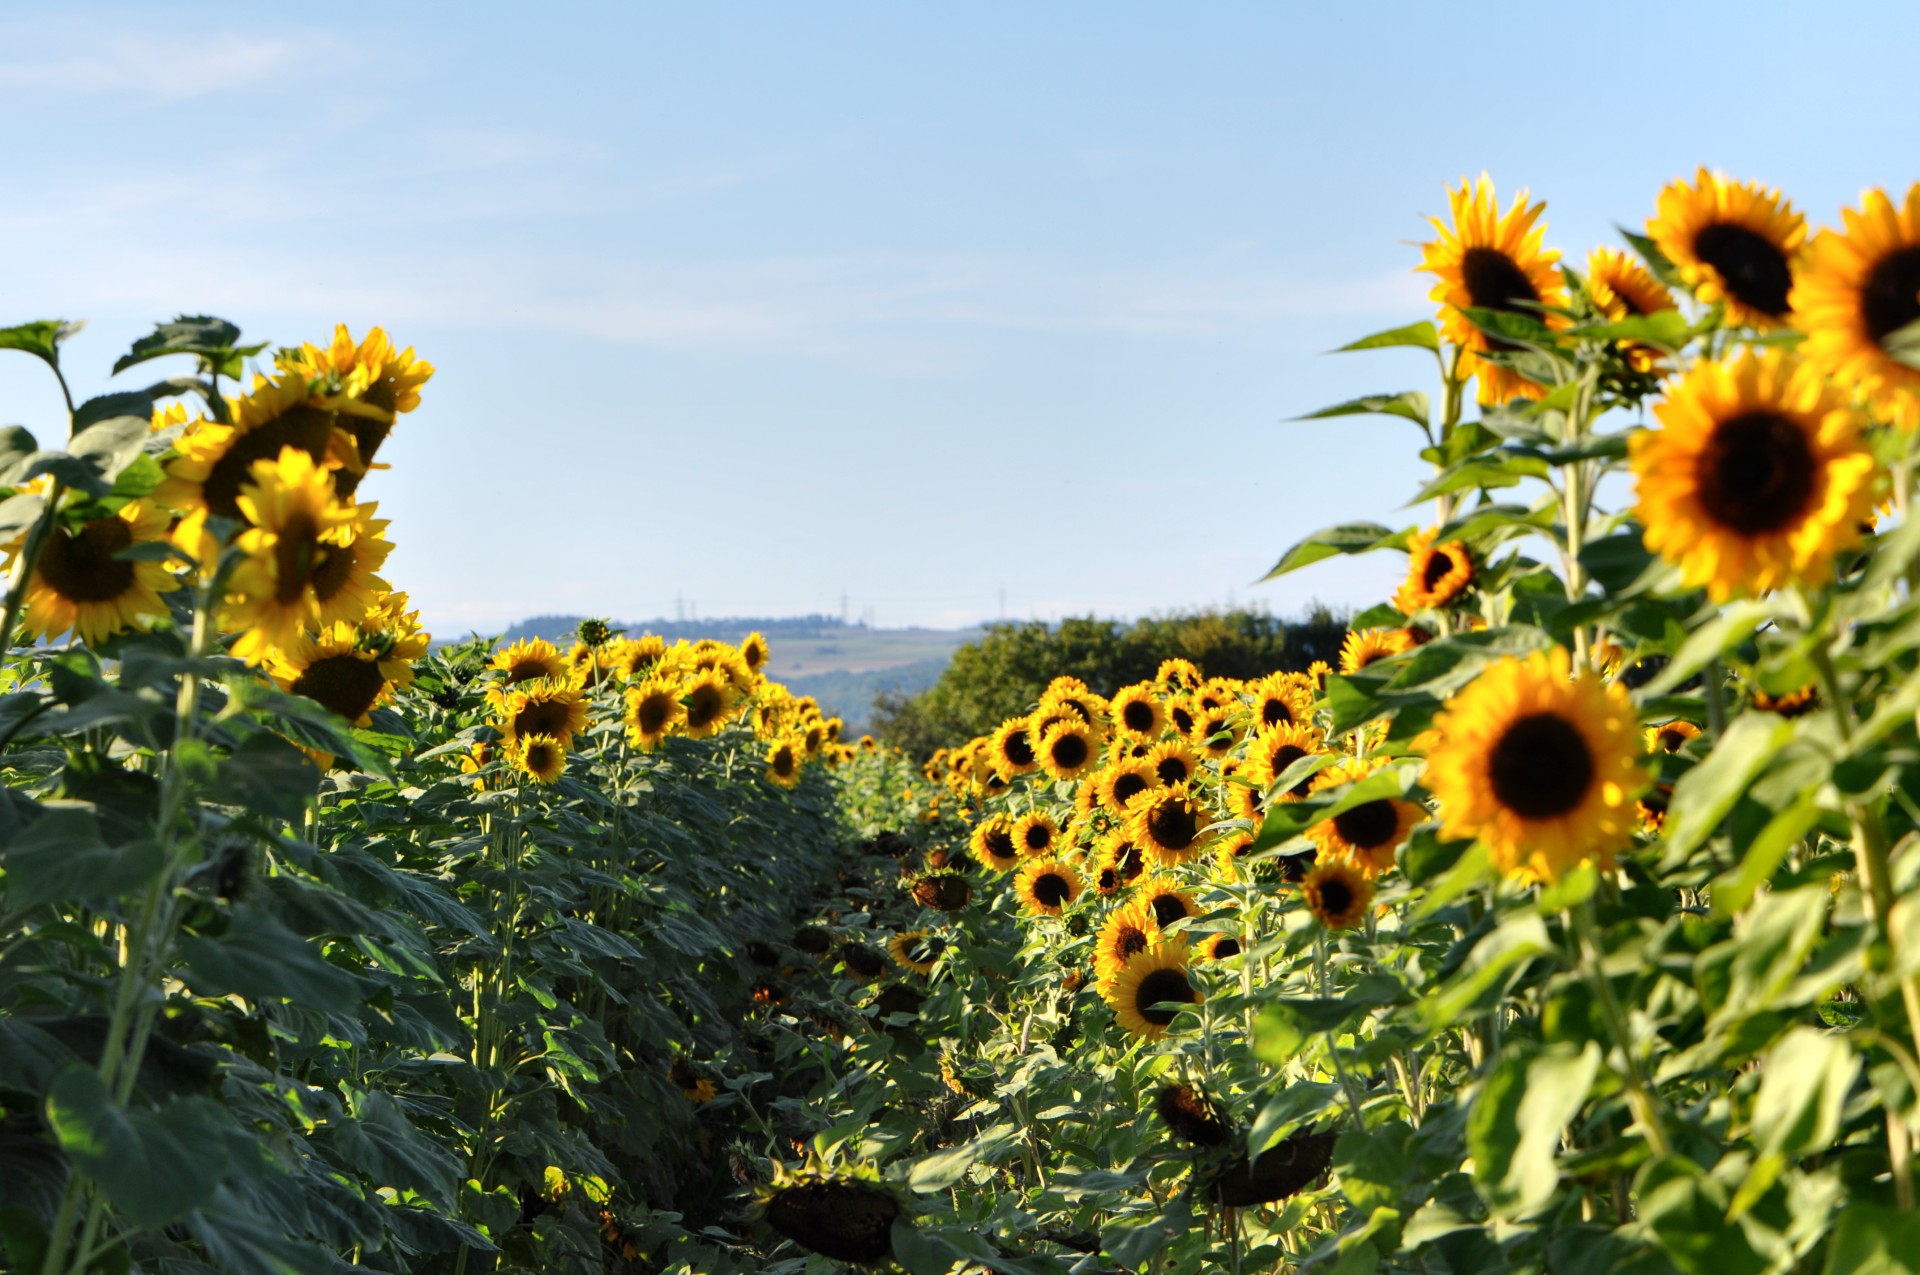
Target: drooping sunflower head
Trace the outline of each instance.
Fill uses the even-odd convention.
[[[566,748],[560,741],[550,735],[527,735],[515,740],[511,759],[516,768],[537,783],[544,785],[554,783],[563,773],[566,763]]]
[[[1017,865],[1022,854],[1014,838],[1012,823],[1005,814],[995,814],[981,821],[972,831],[969,841],[969,849],[974,858],[984,866],[996,872],[1004,873]]]
[[[1377,876],[1393,866],[1396,849],[1405,841],[1415,825],[1425,818],[1425,810],[1416,804],[1393,797],[1377,797],[1311,825],[1307,831],[1322,858],[1347,857],[1369,876]],[[1363,780],[1388,766],[1388,759],[1376,756],[1333,765],[1314,774],[1311,791],[1316,792]]]
[[[912,882],[909,891],[914,900],[922,906],[945,913],[957,912],[965,908],[972,898],[972,885],[963,874],[950,868],[925,873]]]
[[[1152,686],[1143,684],[1126,687],[1114,696],[1109,707],[1115,730],[1123,737],[1148,740],[1156,739],[1165,727],[1165,712]]]
[[[1755,710],[1772,713],[1787,718],[1796,718],[1811,712],[1819,706],[1820,702],[1817,686],[1808,684],[1777,695],[1767,692],[1763,687],[1755,686],[1752,691],[1752,705]]]
[[[995,764],[1002,774],[1008,777],[1029,773],[1039,766],[1039,758],[1028,736],[1028,722],[1026,718],[1012,718],[1003,723],[992,735],[991,746]]]
[[[1808,336],[1802,348],[1809,359],[1840,383],[1854,386],[1868,398],[1877,416],[1907,431],[1920,427],[1920,369],[1890,353],[1892,336],[1920,320],[1920,184],[1916,182],[1898,206],[1879,189],[1863,192],[1860,210],[1842,209],[1843,231],[1823,230],[1813,238],[1790,298],[1793,313]]]
[[[1567,651],[1559,648],[1492,663],[1437,714],[1429,741],[1425,783],[1439,804],[1444,833],[1454,837],[1479,837],[1502,872],[1552,882],[1586,860],[1604,868],[1631,836],[1634,821],[1632,801],[1645,784],[1636,714],[1624,686],[1603,684],[1588,669],[1574,676]]]
[[[1269,789],[1293,764],[1325,750],[1324,736],[1312,726],[1286,725],[1257,734],[1248,745],[1247,777],[1262,791]],[[1312,776],[1293,784],[1289,789],[1276,795],[1277,800],[1294,800],[1305,796],[1310,789]]]
[[[1691,185],[1683,179],[1672,182],[1658,196],[1655,215],[1648,223],[1648,235],[1704,304],[1724,301],[1730,321],[1764,330],[1783,325],[1791,319],[1790,294],[1806,235],[1806,220],[1776,191],[1751,183],[1741,183],[1702,167]]]
[[[1458,542],[1437,542],[1439,527],[1417,530],[1409,540],[1409,566],[1408,575],[1394,596],[1394,607],[1409,616],[1423,609],[1443,609],[1458,600],[1472,582],[1474,571],[1473,560],[1465,545]]]
[[[1042,768],[1054,780],[1073,780],[1089,774],[1098,766],[1100,759],[1100,739],[1094,728],[1082,721],[1060,721],[1049,728],[1041,740],[1037,752]]]
[[[1404,630],[1375,627],[1348,633],[1342,643],[1340,663],[1340,672],[1349,676],[1378,661],[1399,655],[1412,646]]]
[[[1545,389],[1511,369],[1479,358],[1483,354],[1517,348],[1484,332],[1462,312],[1468,308],[1520,314],[1556,328],[1565,321],[1542,307],[1565,307],[1565,291],[1555,268],[1559,253],[1543,248],[1545,203],[1529,204],[1528,191],[1521,191],[1503,216],[1492,180],[1484,174],[1479,180],[1448,189],[1452,223],[1431,219],[1439,238],[1423,246],[1422,269],[1438,278],[1430,297],[1439,304],[1444,337],[1465,352],[1464,370],[1478,375],[1480,402],[1497,405],[1522,396],[1544,398]]]
[[[420,389],[435,371],[432,365],[416,358],[412,347],[398,352],[382,328],[375,327],[356,345],[346,325],[339,325],[329,349],[306,345],[298,351],[282,351],[278,359],[281,367],[310,379],[320,379],[337,392],[331,401],[341,409],[340,424],[353,443],[342,478],[342,495],[351,495],[360,478],[372,467],[376,452],[390,432],[396,415],[409,412],[419,405]]]
[[[1639,262],[1617,249],[1596,247],[1589,255],[1586,283],[1589,295],[1600,314],[1614,322],[1676,309],[1671,293]],[[1616,342],[1622,355],[1633,370],[1643,373],[1653,372],[1659,365],[1663,356],[1657,348],[1631,341]]]
[[[861,981],[869,982],[881,976],[885,971],[885,959],[871,947],[856,941],[848,940],[839,945],[838,952],[842,965],[848,974]]]
[[[684,707],[681,703],[677,684],[662,678],[649,678],[629,687],[625,696],[624,722],[632,745],[644,750],[650,750],[658,745],[684,717]]]
[[[684,725],[687,736],[695,739],[706,738],[719,732],[733,716],[739,703],[738,696],[733,686],[722,672],[705,670],[692,676],[681,686],[680,697],[685,709]]]
[[[1011,833],[1013,843],[1022,857],[1050,857],[1061,843],[1061,830],[1050,814],[1036,809],[1027,813],[1014,822]]]
[[[1129,809],[1126,827],[1128,838],[1148,852],[1158,864],[1171,867],[1187,862],[1204,852],[1214,838],[1205,831],[1213,819],[1189,784],[1182,783],[1144,793]]]
[[[1200,1003],[1204,994],[1192,980],[1189,969],[1190,951],[1184,936],[1165,936],[1160,942],[1130,956],[1105,995],[1120,1025],[1136,1036],[1150,1040],[1160,1039],[1174,1022],[1182,1008]]]
[[[884,1265],[893,1257],[892,1229],[896,1221],[907,1213],[900,1200],[871,1174],[860,1176],[810,1171],[792,1176],[783,1171],[773,1184],[760,1193],[766,1222],[776,1233],[809,1251],[839,1262]]]
[[[941,936],[925,929],[915,929],[895,934],[888,942],[888,952],[896,963],[916,974],[930,975],[947,949],[947,940]]]
[[[1224,1145],[1232,1134],[1231,1128],[1221,1116],[1215,1104],[1204,1094],[1185,1084],[1165,1085],[1158,1093],[1155,1104],[1157,1113],[1175,1137],[1194,1145],[1213,1147]]]
[[[777,785],[790,788],[798,784],[801,769],[799,752],[792,741],[780,741],[772,745],[766,756],[766,776]]]
[[[1243,950],[1238,936],[1233,933],[1225,931],[1218,931],[1208,934],[1200,939],[1194,950],[1199,959],[1214,960],[1224,960],[1240,955]]]
[[[1676,719],[1659,725],[1647,727],[1643,736],[1647,753],[1677,754],[1690,740],[1700,737],[1701,731],[1697,725],[1683,719]]]
[[[1374,894],[1374,884],[1370,877],[1350,860],[1337,858],[1318,861],[1302,880],[1302,891],[1310,911],[1321,924],[1332,930],[1354,928],[1364,920]]]
[[[1629,446],[1638,497],[1636,512],[1648,548],[1680,566],[1686,584],[1706,588],[1716,601],[1799,583],[1818,583],[1831,576],[1835,556],[1858,542],[1871,501],[1875,464],[1845,390],[1784,350],[1759,355],[1743,352],[1730,361],[1697,363],[1654,409],[1663,427],[1630,435]]]
[[[1170,786],[1191,782],[1201,769],[1202,759],[1196,751],[1186,744],[1176,741],[1168,741],[1153,748],[1144,759],[1161,786]]]
[[[1015,879],[1016,896],[1028,914],[1058,916],[1078,899],[1084,887],[1079,874],[1070,866],[1055,857],[1030,859],[1019,871]]]
[[[24,624],[26,637],[51,639],[70,631],[91,647],[116,634],[166,616],[169,610],[160,595],[178,589],[179,582],[160,561],[129,561],[117,555],[134,546],[165,541],[170,520],[164,511],[142,501],[130,501],[114,513],[78,522],[56,519],[44,541],[25,595]],[[25,540],[24,535],[7,554],[8,566],[13,566]]]

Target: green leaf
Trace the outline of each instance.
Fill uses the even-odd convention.
[[[1348,523],[1317,531],[1288,550],[1262,580],[1270,580],[1324,559],[1338,555],[1362,553],[1385,547],[1404,547],[1404,533],[1396,533],[1376,523]]]
[[[1440,347],[1438,333],[1432,321],[1424,320],[1407,326],[1377,333],[1337,348],[1334,352],[1349,352],[1372,349],[1406,346],[1414,346],[1438,353]]]
[[[1377,1207],[1390,1206],[1407,1195],[1404,1182],[1410,1168],[1406,1147],[1414,1130],[1404,1122],[1395,1119],[1371,1131],[1351,1127],[1342,1133],[1335,1147],[1333,1158],[1336,1184],[1357,1210],[1367,1214]]]
[[[914,1162],[908,1174],[907,1184],[915,1193],[930,1194],[944,1191],[959,1181],[976,1163],[994,1163],[999,1156],[1019,1141],[1020,1127],[1012,1122],[993,1126],[960,1146],[932,1153]]]
[[[67,452],[94,465],[108,484],[125,468],[141,455],[150,434],[150,424],[147,418],[139,416],[116,416],[95,422],[78,431],[69,442]]]
[[[1308,420],[1367,414],[1385,414],[1399,416],[1426,427],[1430,417],[1430,402],[1426,393],[1419,391],[1407,391],[1396,394],[1368,395],[1307,414],[1295,419]]]
[[[1663,860],[1679,864],[1713,834],[1741,796],[1795,733],[1792,721],[1769,713],[1748,713],[1735,719],[1705,759],[1687,772],[1675,786],[1665,830]]]
[[[96,423],[118,417],[135,417],[150,423],[153,403],[152,396],[144,391],[130,391],[97,396],[84,401],[74,411],[73,428],[76,432]]]
[[[1501,450],[1474,456],[1450,468],[1427,483],[1407,505],[1420,504],[1446,493],[1470,489],[1496,489],[1514,486],[1526,478],[1546,478],[1550,472],[1550,465],[1540,457],[1510,450]]]
[[[1650,237],[1616,226],[1619,232],[1646,264],[1649,270],[1657,279],[1671,287],[1685,287],[1684,281],[1670,261]]]
[[[1766,1193],[1790,1162],[1828,1149],[1838,1135],[1847,1096],[1861,1069],[1861,1060],[1841,1037],[1806,1026],[1796,1026],[1774,1045],[1764,1064],[1752,1114],[1751,1131],[1760,1151],[1731,1204],[1728,1216],[1738,1218]]]
[[[1642,1223],[1653,1232],[1665,1257],[1686,1275],[1760,1275],[1770,1266],[1748,1239],[1740,1223],[1726,1220],[1729,1202],[1725,1188],[1691,1162],[1675,1155],[1647,1163],[1637,1177],[1635,1194]]]
[[[0,485],[10,486],[18,482],[16,475],[24,470],[29,460],[39,449],[33,434],[21,425],[0,426]]]
[[[1881,340],[1880,344],[1889,357],[1908,367],[1920,370],[1920,320],[1915,320],[1891,332]]]
[[[1472,324],[1488,335],[1511,346],[1545,350],[1553,348],[1557,338],[1541,317],[1510,310],[1475,307],[1461,307],[1459,312]]]
[[[1751,637],[1759,626],[1775,617],[1778,608],[1765,600],[1745,600],[1732,603],[1725,610],[1694,630],[1668,664],[1644,689],[1644,696],[1667,695],[1725,652]]]
[[[1554,1198],[1559,1178],[1555,1157],[1562,1130],[1580,1109],[1599,1071],[1600,1046],[1590,1041],[1577,1049],[1570,1044],[1535,1047],[1518,1042],[1504,1049],[1469,1109],[1465,1139],[1473,1160],[1474,1183],[1495,1215],[1506,1218],[1522,1217],[1536,1212]]]
[[[1556,951],[1541,916],[1530,912],[1511,915],[1473,945],[1459,969],[1419,1003],[1419,1015],[1429,1035],[1449,1030],[1473,1013],[1485,1012],[1523,964],[1539,957],[1555,955]],[[1475,867],[1485,861],[1470,855],[1462,860],[1462,867]]]
[[[186,969],[182,979],[197,993],[215,996],[237,994],[253,1001],[289,1000],[306,1008],[344,1012],[359,1004],[361,989],[359,978],[324,961],[315,947],[254,906],[235,907],[227,930],[216,937],[186,935],[179,942]]]
[[[145,886],[157,878],[165,867],[160,845],[148,839],[116,847],[106,844],[94,815],[86,809],[56,808],[46,811],[0,853],[0,863],[5,865],[4,894],[11,907],[29,908],[51,903],[103,905]]]
[[[243,359],[263,350],[265,345],[239,346],[240,329],[228,321],[208,316],[181,316],[172,322],[158,325],[153,333],[134,342],[129,352],[116,361],[112,370],[116,375],[130,367],[158,358],[182,354],[198,355],[223,376],[237,379],[244,370]]]
[[[1390,980],[1355,988],[1354,994],[1346,998],[1276,998],[1263,1005],[1255,1024],[1254,1053],[1264,1061],[1277,1066],[1289,1061],[1315,1036],[1342,1031],[1350,1023],[1373,1010],[1393,1004],[1405,997],[1397,986]]]
[[[0,349],[13,349],[34,355],[54,367],[58,367],[58,346],[83,327],[84,323],[47,320],[23,324],[0,330]]]
[[[1730,917],[1736,915],[1748,905],[1760,885],[1768,881],[1793,847],[1821,817],[1816,790],[1803,790],[1789,805],[1772,816],[1760,833],[1749,842],[1735,867],[1715,880],[1711,894],[1713,912],[1717,916]]]
[[[1658,347],[1670,352],[1678,352],[1695,336],[1695,329],[1678,310],[1668,309],[1645,315],[1633,315],[1621,320],[1590,324],[1570,329],[1567,335],[1595,339],[1629,341]]]
[[[1920,1275],[1920,1212],[1903,1212],[1858,1200],[1844,1207],[1835,1226],[1823,1275]]]
[[[77,1169],[97,1183],[109,1202],[139,1228],[155,1229],[174,1222],[211,1199],[227,1169],[225,1129],[231,1122],[220,1105],[204,1098],[178,1099],[156,1110],[129,1109],[114,1103],[98,1072],[86,1064],[71,1063],[56,1075],[45,1102],[48,1125]]]

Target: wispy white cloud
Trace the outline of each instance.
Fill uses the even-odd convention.
[[[9,55],[0,61],[0,94],[31,94],[37,97],[127,96],[155,105],[277,82],[301,63],[336,62],[349,52],[339,41],[323,34],[254,35],[228,31],[205,33],[134,31],[103,34],[96,27],[69,23],[29,26],[22,23],[7,27]]]

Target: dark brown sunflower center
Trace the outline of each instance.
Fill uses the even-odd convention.
[[[1494,746],[1487,767],[1495,797],[1502,805],[1527,819],[1551,819],[1570,813],[1582,803],[1595,777],[1594,760],[1584,737],[1574,724],[1553,712],[1541,712],[1514,721]]]
[[[773,767],[776,773],[783,777],[793,773],[796,763],[794,753],[790,746],[782,746],[775,754],[773,761]]]
[[[1388,843],[1393,837],[1398,827],[1398,816],[1391,801],[1383,799],[1367,802],[1334,816],[1333,821],[1336,831],[1348,843],[1359,848],[1370,850]]]
[[[1123,880],[1130,882],[1139,877],[1144,870],[1144,857],[1138,846],[1128,843],[1120,850],[1115,859],[1115,865],[1119,870]]]
[[[1292,744],[1285,744],[1276,748],[1271,755],[1270,765],[1275,778],[1281,775],[1296,762],[1309,755],[1307,750]],[[1311,782],[1311,777],[1293,785],[1289,792],[1293,795],[1304,795]]]
[[[334,413],[300,405],[232,440],[226,452],[212,465],[202,490],[209,510],[215,515],[244,520],[236,501],[241,486],[250,481],[250,467],[259,460],[276,460],[284,447],[294,447],[318,461],[326,455],[336,417]]]
[[[1172,800],[1158,803],[1149,813],[1146,821],[1149,832],[1158,845],[1174,850],[1181,850],[1191,845],[1198,835],[1200,824],[1195,811],[1184,801]]]
[[[330,546],[310,574],[310,581],[318,600],[323,604],[330,602],[341,593],[351,581],[358,551],[356,542],[351,546]]]
[[[1505,253],[1491,247],[1479,246],[1466,249],[1462,257],[1462,277],[1474,307],[1520,313],[1539,318],[1539,293],[1523,270]],[[1489,347],[1495,350],[1514,350],[1522,347],[1489,335],[1486,339]]]
[[[1287,701],[1277,696],[1270,696],[1263,701],[1261,708],[1261,719],[1264,726],[1270,727],[1286,724],[1294,724],[1295,716]]]
[[[1191,732],[1195,720],[1191,711],[1182,707],[1175,707],[1169,711],[1169,716],[1175,727],[1183,734],[1187,734]]]
[[[1190,777],[1190,769],[1185,759],[1176,755],[1163,758],[1156,766],[1156,775],[1164,784],[1171,785],[1185,781]]]
[[[1656,816],[1663,816],[1668,810],[1669,793],[1660,788],[1646,792],[1639,800],[1640,806],[1646,811]]]
[[[76,604],[112,601],[125,593],[135,584],[135,564],[115,558],[116,554],[132,545],[132,528],[120,517],[105,517],[84,524],[76,535],[57,525],[42,550],[36,571],[40,581],[61,597]]]
[[[1088,743],[1084,736],[1077,733],[1069,732],[1056,737],[1052,743],[1050,751],[1054,766],[1064,770],[1070,770],[1083,766],[1090,754]]]
[[[892,1255],[891,1227],[900,1213],[900,1205],[879,1188],[852,1182],[831,1180],[790,1186],[777,1193],[767,1204],[766,1219],[771,1227],[785,1237],[825,1257],[846,1262],[878,1262]],[[890,1007],[899,1012],[913,1012],[916,1007]]]
[[[636,722],[643,733],[649,735],[658,734],[665,726],[671,714],[672,702],[665,693],[655,693],[642,698],[635,709]]]
[[[1004,742],[1002,751],[1007,760],[1017,766],[1028,766],[1035,762],[1036,758],[1030,743],[1023,733],[1015,732],[1008,735]]]
[[[1431,592],[1454,570],[1455,564],[1450,551],[1443,549],[1436,549],[1428,555],[1422,575],[1422,582],[1424,590]]]
[[[1677,752],[1685,743],[1688,736],[1677,730],[1668,729],[1661,732],[1658,737],[1659,745],[1663,751],[1670,753]]]
[[[554,745],[547,743],[536,743],[528,746],[525,754],[528,771],[538,774],[543,773],[555,767],[560,755]]]
[[[1151,972],[1140,981],[1136,996],[1136,1005],[1141,1017],[1155,1026],[1164,1027],[1171,1023],[1177,1015],[1178,1008],[1157,1008],[1163,1003],[1192,1004],[1196,999],[1194,991],[1184,971],[1177,969],[1162,969]]]
[[[317,541],[318,528],[314,520],[303,511],[293,515],[278,536],[273,549],[277,574],[275,602],[289,606],[299,601],[317,570],[334,549]]]
[[[533,735],[540,734],[557,736],[567,733],[570,715],[567,703],[559,700],[539,700],[528,704],[515,715],[512,731],[517,735]]]
[[[1235,937],[1223,935],[1215,940],[1212,951],[1213,956],[1217,959],[1225,959],[1240,954],[1241,946]]]
[[[1114,944],[1114,952],[1123,961],[1135,954],[1146,949],[1148,945],[1148,938],[1142,930],[1129,928],[1119,933]]]
[[[1920,245],[1910,245],[1888,253],[1876,262],[1869,272],[1861,293],[1861,315],[1869,337],[1878,343],[1899,329],[1920,320]]]
[[[1103,893],[1110,893],[1118,889],[1121,882],[1117,869],[1113,867],[1104,867],[1099,870],[1096,879],[1096,888]]]
[[[349,721],[356,721],[370,710],[387,683],[376,662],[361,659],[350,653],[323,656],[310,663],[291,684],[293,693],[312,699]]]
[[[1779,246],[1748,226],[1717,222],[1702,229],[1695,237],[1693,247],[1695,254],[1718,273],[1728,294],[1737,302],[1776,319],[1788,314],[1788,298],[1792,280],[1788,258]]]
[[[1142,700],[1131,700],[1124,706],[1121,716],[1123,724],[1131,731],[1144,733],[1152,729],[1155,723],[1155,713],[1152,704]]]
[[[984,833],[983,843],[992,857],[1003,860],[1015,857],[1018,852],[1010,834],[1003,830],[995,829]]]
[[[1351,908],[1355,896],[1349,883],[1340,877],[1330,877],[1320,883],[1318,889],[1321,911],[1324,918],[1336,918],[1342,916]]]
[[[1144,776],[1132,771],[1121,772],[1114,780],[1111,789],[1113,804],[1123,810],[1132,799],[1148,789],[1150,783]]]
[[[1803,430],[1786,417],[1767,411],[1752,411],[1727,419],[1716,426],[1701,453],[1697,479],[1700,503],[1716,522],[1743,535],[1758,535],[1781,530],[1799,519],[1813,496],[1818,465]]]
[[[724,706],[724,697],[718,686],[702,685],[693,689],[687,697],[687,722],[690,728],[702,729],[711,724],[720,716]]]
[[[1186,908],[1183,902],[1177,895],[1155,895],[1150,904],[1159,925],[1168,926],[1184,918],[1187,914]]]
[[[1070,887],[1065,878],[1058,873],[1047,872],[1036,877],[1032,885],[1032,892],[1035,899],[1045,907],[1058,907],[1064,904],[1070,896]]]
[[[1053,837],[1053,830],[1045,824],[1035,824],[1026,829],[1023,839],[1026,848],[1031,852],[1043,851],[1051,844]]]
[[[554,672],[545,661],[530,657],[518,661],[506,670],[505,676],[509,685],[549,676]]]

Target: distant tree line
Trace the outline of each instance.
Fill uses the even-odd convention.
[[[1337,661],[1347,618],[1317,604],[1302,618],[1284,621],[1261,609],[1204,609],[1125,621],[1087,617],[1059,621],[1004,621],[986,624],[983,638],[961,647],[935,685],[919,694],[882,693],[875,702],[874,731],[881,741],[922,760],[941,747],[954,747],[1029,709],[1053,677],[1071,673],[1103,696],[1153,676],[1164,659],[1179,656],[1193,661],[1205,675],[1251,678],[1279,670],[1303,670],[1315,660]]]
[[[865,629],[865,624],[849,624],[836,615],[812,614],[805,616],[773,617],[720,617],[683,620],[654,619],[642,622],[615,621],[615,626],[630,634],[650,633],[660,635],[670,640],[711,638],[736,643],[756,630],[772,639],[778,635],[813,636],[851,629]],[[557,641],[574,633],[583,616],[543,615],[517,622],[504,633],[503,640],[511,642],[536,637]]]

